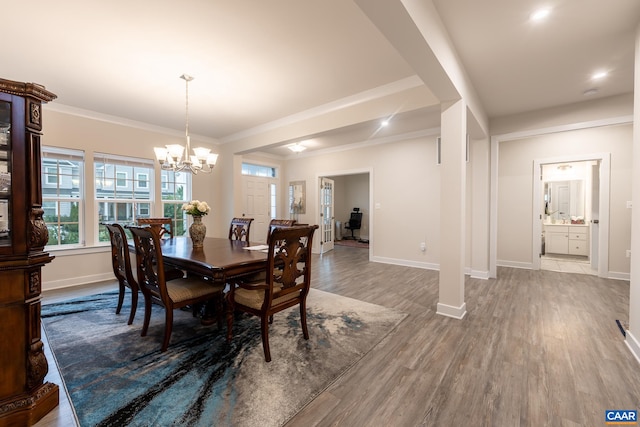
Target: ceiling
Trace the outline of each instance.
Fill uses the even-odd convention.
[[[258,1],[226,0],[192,0],[180,3],[166,0],[115,0],[106,2],[30,0],[3,5],[3,33],[12,37],[3,43],[0,78],[39,83],[58,95],[55,108],[81,109],[179,131],[185,126],[185,82],[178,77],[186,72],[196,78],[189,85],[190,133],[229,144],[248,134],[258,134],[271,125],[349,108],[350,120],[334,120],[335,126],[311,126],[279,138],[271,137],[259,151],[281,156],[292,154],[283,146],[304,139],[313,150],[417,129],[439,124],[439,111],[429,90],[416,83],[416,73],[353,0],[280,0]],[[491,118],[633,91],[634,33],[640,19],[640,3],[636,0],[432,0],[487,114]],[[547,21],[533,25],[527,20],[532,11],[543,4],[553,10]],[[609,70],[609,78],[597,83],[589,79],[596,70]],[[378,118],[395,116],[390,127],[381,128]],[[407,99],[421,92],[422,102]],[[594,95],[584,96],[585,90],[598,88]]]

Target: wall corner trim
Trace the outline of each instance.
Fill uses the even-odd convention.
[[[626,332],[626,336],[625,343],[638,362],[639,364],[640,362],[640,343],[631,332],[632,331],[627,330]]]
[[[461,306],[457,307],[452,306],[440,303],[437,303],[437,309],[436,314],[442,315],[448,317],[454,318],[460,320],[462,320],[466,314],[466,303],[463,303]]]

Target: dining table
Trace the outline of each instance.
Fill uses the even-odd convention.
[[[161,246],[163,261],[187,272],[206,277],[216,283],[224,284],[229,283],[236,279],[264,271],[267,264],[267,246],[262,244],[224,238],[205,237],[202,248],[194,248],[189,237],[178,236],[161,240]]]

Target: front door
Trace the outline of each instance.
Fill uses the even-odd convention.
[[[321,178],[320,205],[321,210],[320,214],[321,224],[321,254],[334,249],[334,181],[328,178]]]
[[[266,242],[268,225],[270,221],[269,190],[269,179],[244,175],[243,178],[244,195],[243,200],[243,216],[254,219],[251,225],[250,234],[250,238],[251,242]]]

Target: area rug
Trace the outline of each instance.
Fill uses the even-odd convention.
[[[173,333],[168,352],[159,352],[164,321],[164,309],[154,306],[148,335],[140,338],[143,310],[139,310],[133,325],[126,325],[129,308],[124,306],[119,316],[115,314],[117,295],[113,292],[42,306],[42,320],[48,341],[59,367],[81,426],[281,426],[375,346],[404,319],[405,313],[313,289],[308,298],[308,323],[310,340],[304,340],[299,322],[299,308],[295,307],[275,315],[270,330],[271,363],[264,362],[258,317],[238,315],[233,326],[234,338],[230,344],[225,340],[226,327],[218,330],[217,326],[203,326],[190,312],[175,310]]]

